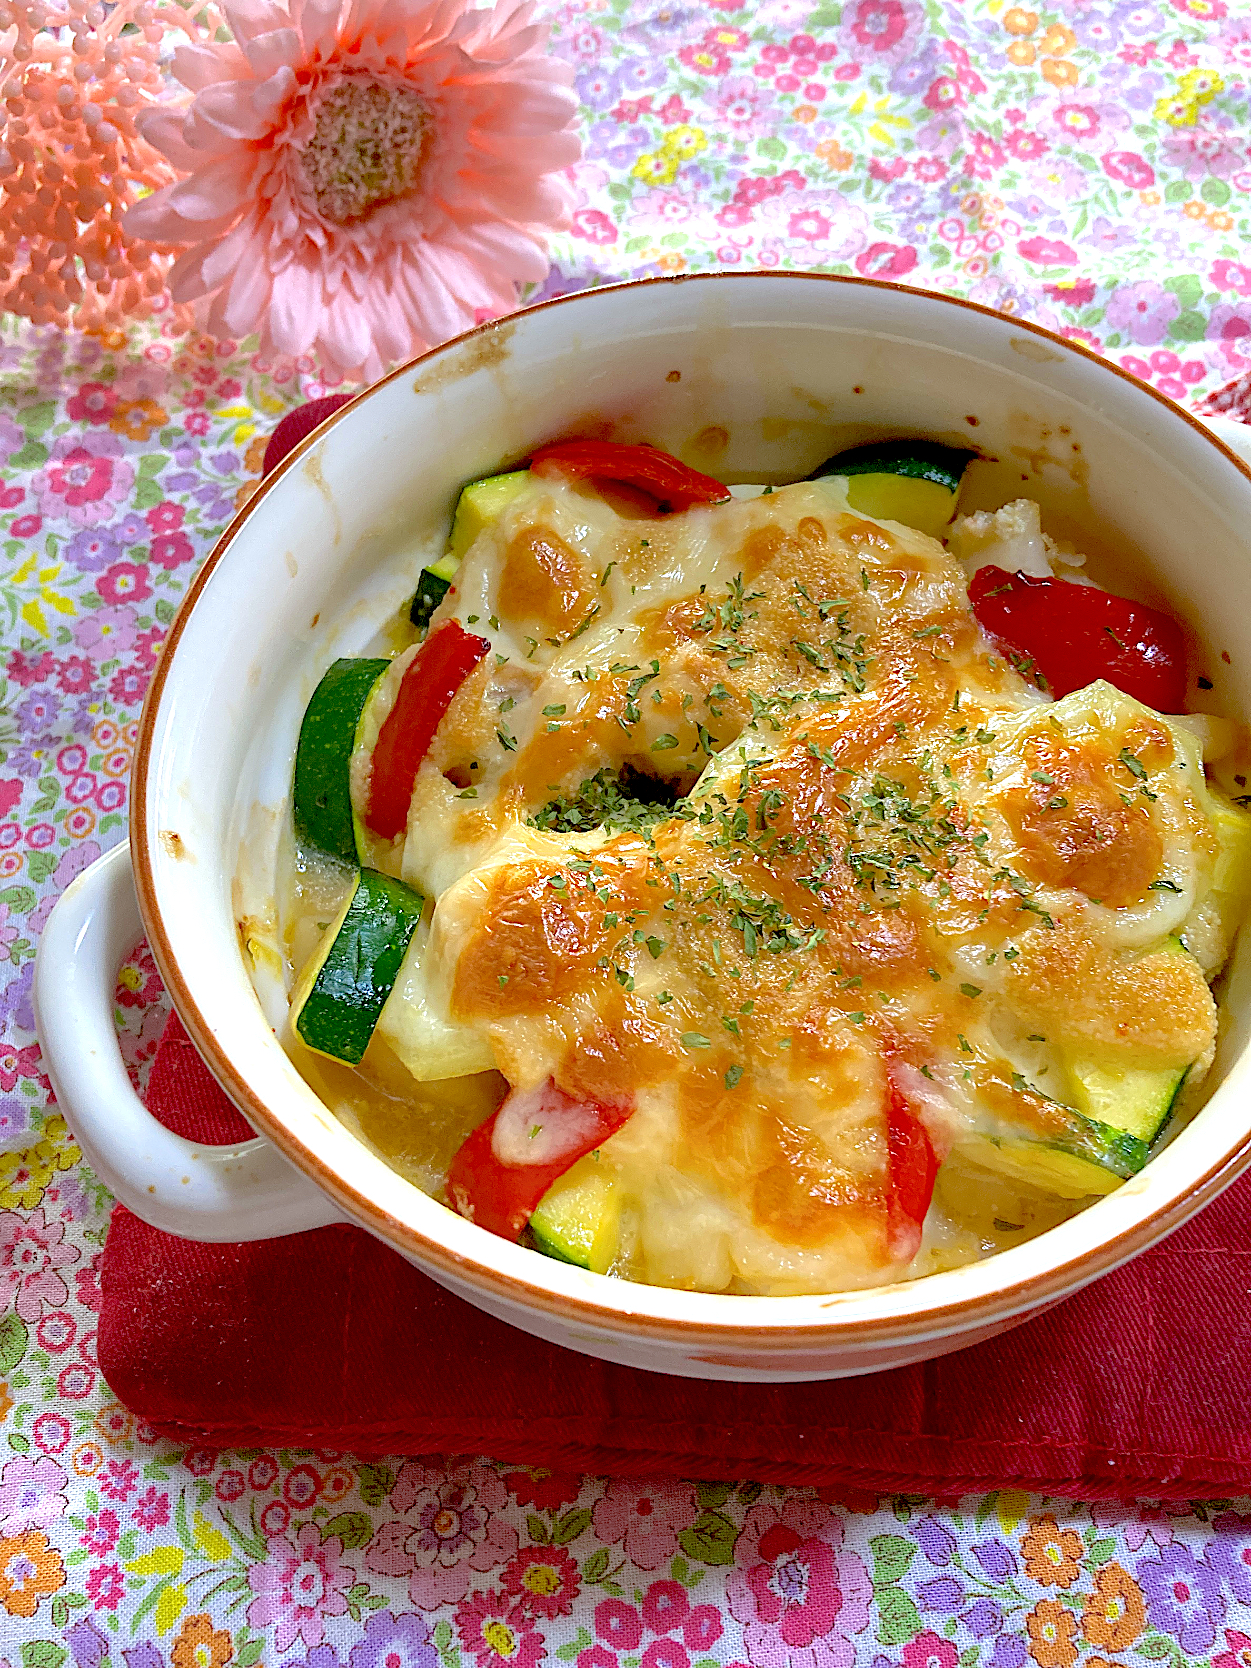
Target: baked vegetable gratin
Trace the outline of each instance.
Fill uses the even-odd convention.
[[[1185,638],[1172,618],[1087,582],[1079,555],[1044,536],[1032,501],[957,518],[966,453],[915,439],[858,447],[785,488],[728,488],[652,448],[578,439],[541,448],[524,468],[470,484],[461,495],[446,552],[423,571],[393,654],[332,664],[308,704],[295,759],[291,847],[278,898],[294,1060],[329,1105],[408,1176],[482,1227],[602,1274],[688,1289],[767,1294],[837,1291],[917,1276],[1018,1244],[1131,1178],[1200,1098],[1219,1023],[1211,987],[1227,958],[1251,880],[1249,818],[1204,764],[1243,745],[1232,722],[1189,716]]]

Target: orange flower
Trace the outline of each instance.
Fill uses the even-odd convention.
[[[1145,190],[1138,193],[1141,202],[1146,206],[1157,206],[1161,201],[1161,195],[1158,191],[1152,190]]]
[[[1072,1529],[1059,1530],[1055,1517],[1048,1514],[1030,1521],[1030,1527],[1021,1544],[1027,1574],[1042,1585],[1070,1588],[1077,1578],[1079,1571],[1078,1561],[1082,1554],[1082,1542],[1078,1533]]]
[[[324,1502],[333,1504],[343,1498],[350,1492],[355,1480],[354,1474],[345,1467],[335,1466],[327,1472],[319,1498]]]
[[[120,401],[109,424],[111,429],[135,441],[146,441],[153,430],[162,426],[169,421],[167,411],[148,397],[137,401]]]
[[[1006,54],[1010,62],[1020,67],[1028,67],[1035,62],[1036,50],[1033,44],[1027,41],[1015,40],[1008,46]]]
[[[659,257],[657,264],[663,271],[675,272],[683,270],[687,263],[685,257],[677,253],[670,251]]]
[[[1015,6],[1006,13],[1004,20],[1004,27],[1010,33],[1017,36],[1026,36],[1032,33],[1038,24],[1039,20],[1037,13]]]
[[[0,1540],[0,1602],[9,1614],[28,1618],[34,1615],[41,1597],[55,1592],[65,1584],[66,1574],[59,1550],[50,1546],[43,1532],[31,1531],[18,1536]]]
[[[11,1393],[8,1384],[5,1382],[0,1384],[0,1424],[4,1421],[15,1404],[14,1398]]]
[[[103,1452],[98,1443],[88,1440],[81,1443],[72,1451],[71,1460],[74,1471],[79,1476],[84,1477],[93,1476],[103,1462],[104,1457]]]
[[[1049,58],[1044,60],[1041,66],[1041,73],[1044,79],[1055,87],[1072,87],[1078,84],[1078,69],[1065,59]]]
[[[119,1403],[114,1401],[105,1405],[97,1414],[94,1421],[94,1429],[108,1442],[112,1444],[127,1443],[132,1439],[134,1428],[134,1415]]]
[[[1145,1624],[1145,1608],[1142,1593],[1137,1583],[1120,1564],[1113,1562],[1100,1569],[1095,1579],[1095,1591],[1085,1599],[1082,1617],[1082,1631],[1089,1642],[1115,1652],[1125,1651],[1137,1640]]]
[[[797,106],[793,112],[795,120],[807,123],[815,120],[818,113],[816,107],[810,104]]]
[[[1060,56],[1071,52],[1076,45],[1076,37],[1072,30],[1060,23],[1054,23],[1049,26],[1039,44],[1039,50],[1046,55]]]
[[[1042,1599],[1025,1619],[1029,1636],[1029,1652],[1040,1668],[1071,1668],[1078,1656],[1078,1649],[1073,1641],[1076,1630],[1076,1618],[1058,1600]]]
[[[1188,218],[1197,221],[1203,221],[1206,217],[1206,206],[1199,199],[1192,199],[1184,205],[1183,212]]]
[[[1213,230],[1222,231],[1230,231],[1234,225],[1233,217],[1223,210],[1212,210],[1207,217],[1207,222]]]
[[[259,474],[262,468],[264,455],[271,435],[267,432],[258,435],[250,441],[245,451],[243,461],[245,470],[250,474]]]
[[[171,1659],[176,1668],[222,1668],[234,1657],[234,1647],[229,1631],[214,1630],[211,1616],[205,1613],[188,1615],[171,1649]]]
[[[835,140],[831,139],[820,142],[815,148],[815,154],[824,161],[832,170],[840,172],[848,170],[854,163],[854,153]]]

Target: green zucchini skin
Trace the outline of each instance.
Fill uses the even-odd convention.
[[[598,1273],[606,1273],[616,1253],[620,1235],[621,1204],[610,1183],[593,1168],[589,1170],[583,1161],[572,1172],[552,1186],[533,1212],[528,1227],[536,1249],[549,1256]]]
[[[450,579],[441,577],[432,567],[423,568],[409,611],[410,624],[423,633],[427,630],[433,613],[441,603],[450,586]]]
[[[932,441],[907,439],[875,442],[851,448],[833,456],[820,465],[808,478],[814,480],[830,476],[849,476],[863,474],[891,474],[930,481],[957,493],[965,469],[978,454],[970,449],[947,447]]]
[[[358,862],[351,803],[349,769],[360,718],[372,689],[390,664],[387,659],[336,659],[321,679],[305,711],[297,746],[294,776],[293,805],[296,835],[300,840],[349,864]]]
[[[425,899],[391,877],[366,869],[361,871],[345,915],[294,1020],[296,1030],[303,1042],[317,1052],[355,1067],[362,1060],[384,1005],[395,984],[413,934],[421,918]]]
[[[431,616],[444,599],[464,555],[484,528],[502,515],[511,501],[530,484],[529,470],[519,470],[470,482],[462,490],[456,506],[446,553],[423,569],[409,611],[410,623],[423,634],[428,628]]]

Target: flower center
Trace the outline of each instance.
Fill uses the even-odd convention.
[[[291,1583],[294,1602],[297,1606],[305,1608],[316,1608],[320,1606],[325,1592],[325,1584],[322,1573],[317,1564],[311,1561],[305,1561],[297,1567]]]
[[[447,1538],[456,1533],[460,1525],[459,1514],[446,1508],[437,1513],[434,1517],[431,1525],[436,1535],[442,1538]]]
[[[482,1636],[484,1640],[498,1656],[507,1658],[514,1654],[516,1647],[516,1639],[512,1630],[501,1620],[491,1620],[483,1627]]]
[[[327,220],[344,226],[364,219],[377,207],[408,194],[417,182],[431,121],[426,105],[412,89],[385,85],[362,76],[344,78],[323,91],[314,104],[315,133],[299,151],[299,161],[320,213]]]
[[[20,1592],[37,1573],[34,1563],[23,1553],[19,1552],[9,1563],[4,1573],[12,1587]]]
[[[776,1565],[770,1583],[777,1596],[790,1603],[802,1605],[806,1602],[810,1571],[808,1566],[798,1558],[791,1558]]]
[[[551,1596],[558,1591],[561,1583],[558,1571],[552,1565],[533,1565],[524,1575],[522,1584],[532,1593],[538,1596]]]

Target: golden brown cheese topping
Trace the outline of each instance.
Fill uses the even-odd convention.
[[[630,1201],[630,1272],[663,1283],[764,1291],[837,1289],[893,1277],[890,1096],[905,1096],[941,1159],[954,1150],[1019,1177],[1042,1153],[1043,1182],[1076,1197],[1113,1186],[1127,1171],[1114,1129],[1077,1109],[1094,1067],[1181,1074],[1210,1057],[1216,1012],[1201,968],[1175,937],[1208,897],[1219,850],[1200,760],[1184,735],[1104,684],[1051,704],[981,636],[958,565],[936,541],[849,512],[835,482],[800,484],[758,499],[658,520],[638,517],[583,490],[537,481],[472,548],[458,577],[454,612],[468,630],[490,632],[494,649],[455,698],[417,781],[400,871],[437,902],[426,955],[452,1025],[479,1032],[514,1088],[553,1080],[573,1096],[634,1102],[635,1113],[595,1160]]]

